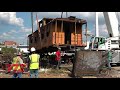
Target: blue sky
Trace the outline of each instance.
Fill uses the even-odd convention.
[[[31,33],[31,12],[0,12],[0,42],[3,41],[7,40],[11,40],[15,41],[20,44],[26,44],[27,40],[27,36]],[[77,16],[75,17],[87,20],[88,24],[88,29],[89,33],[94,34],[95,34],[95,12],[67,12],[68,16]],[[37,12],[37,13],[39,20],[40,20],[45,17],[56,18],[58,17],[59,19],[61,16],[61,12]],[[107,36],[107,32],[103,16],[101,12],[99,14],[99,23],[100,35],[103,36]],[[36,12],[34,12],[33,15],[34,21],[33,19],[34,26],[34,30],[36,30]],[[63,16],[64,18],[66,14],[66,13],[64,11]]]
[[[21,17],[24,21],[24,25],[27,27],[32,27],[30,26],[31,24],[31,12],[17,12],[16,15],[17,17]]]
[[[0,41],[11,40],[15,41],[20,44],[26,43],[27,39],[27,35],[30,34],[31,28],[31,21],[30,17],[31,19],[30,14],[31,16],[30,12],[0,12]]]

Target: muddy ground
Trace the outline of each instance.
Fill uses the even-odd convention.
[[[62,66],[60,70],[53,69],[49,69],[45,72],[46,71],[40,71],[39,74],[39,78],[75,78],[71,76],[72,65],[65,65],[63,66]],[[114,68],[113,66],[111,70],[107,69],[103,69],[99,74],[92,76],[84,76],[79,78],[120,78],[120,66],[114,66]],[[0,70],[0,78],[11,78],[12,77],[12,73],[7,74],[6,75],[4,70]],[[24,74],[23,72],[22,78],[29,78],[29,72],[25,72]]]

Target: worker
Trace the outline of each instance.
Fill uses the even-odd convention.
[[[56,64],[55,66],[55,52],[50,52],[49,55],[48,59],[49,57],[48,63],[49,61],[49,67],[54,68],[55,68]]]
[[[47,55],[44,54],[42,60],[41,59],[42,65],[42,69],[41,70],[46,72],[47,71],[48,59]]]
[[[61,59],[61,51],[60,53],[61,48],[57,48],[57,50],[55,54],[56,55],[55,59],[56,63],[56,68],[59,69],[60,69]]]
[[[111,67],[110,63],[112,59],[112,51],[110,50],[108,50],[108,67],[111,71]]]
[[[40,55],[38,54],[36,54],[36,50],[33,46],[31,49],[31,53],[33,54],[29,55],[29,58],[28,67],[30,70],[30,78],[34,78],[33,77],[34,74],[35,78],[38,78],[39,66],[40,59]]]
[[[49,55],[49,61],[50,67],[53,67],[54,65],[54,56],[52,52],[50,52]]]
[[[24,64],[22,59],[21,58],[21,53],[19,52],[18,54],[17,52],[17,56],[13,58],[13,61],[11,65],[8,69],[8,73],[12,70],[13,70],[13,74],[12,78],[21,78],[22,76],[23,71],[24,73],[24,69],[26,66],[26,64]]]

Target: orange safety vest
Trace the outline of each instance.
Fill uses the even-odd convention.
[[[25,68],[26,64],[19,64],[19,59],[20,58],[16,57],[14,58],[13,59],[13,64],[11,64],[11,65],[8,69],[8,71],[9,73],[12,69],[14,73],[17,73],[24,72],[24,66]]]
[[[8,68],[8,72],[10,72],[13,68],[14,67],[16,68],[12,71],[15,73],[24,72],[24,67],[26,67],[26,64],[10,64],[12,65]],[[16,69],[18,68],[19,65],[20,67],[20,69]]]

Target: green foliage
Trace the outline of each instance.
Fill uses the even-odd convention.
[[[14,48],[10,47],[11,48],[6,47],[2,47],[1,51],[2,51],[4,58],[8,59],[6,58],[8,58],[12,60],[12,58],[16,55],[14,54],[18,51]]]
[[[0,45],[5,45],[1,43],[0,43]]]
[[[12,54],[13,54],[17,52],[18,51],[14,48],[10,47],[11,48],[6,47],[2,47],[2,50],[0,50],[4,53],[2,54],[9,54],[7,53]]]

